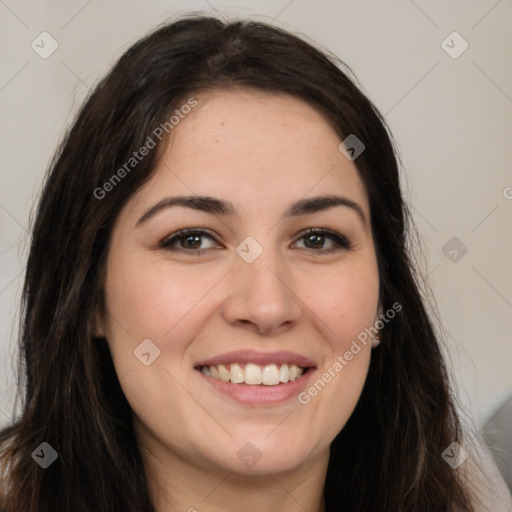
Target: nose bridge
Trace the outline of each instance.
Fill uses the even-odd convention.
[[[250,325],[259,331],[267,333],[293,323],[297,321],[300,315],[300,305],[297,297],[293,290],[292,275],[286,261],[277,246],[271,242],[272,238],[267,232],[266,236],[261,234],[260,239],[266,239],[261,245],[254,237],[248,237],[238,246],[227,299],[224,309],[225,318],[231,323]]]
[[[249,263],[241,258],[236,265],[239,276],[248,286],[245,290],[249,292],[253,291],[257,297],[261,293],[267,293],[267,300],[270,300],[272,295],[277,294],[277,296],[272,299],[285,298],[287,294],[285,285],[287,274],[289,273],[284,262],[282,261],[282,257],[275,248],[269,246],[253,261]]]

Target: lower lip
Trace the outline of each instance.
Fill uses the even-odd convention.
[[[307,372],[297,379],[286,383],[282,383],[274,386],[260,385],[234,384],[230,382],[225,382],[205,375],[199,370],[201,377],[218,392],[228,396],[240,404],[249,405],[264,405],[281,404],[299,395],[306,387],[315,369],[310,368]]]

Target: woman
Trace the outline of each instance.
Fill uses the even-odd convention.
[[[161,27],[128,50],[86,101],[52,164],[37,212],[24,290],[24,320],[20,341],[26,378],[22,417],[1,433],[1,505],[6,512],[81,511],[267,510],[354,511],[456,511],[497,510],[509,499],[504,491],[495,504],[488,501],[490,482],[474,470],[478,457],[473,449],[465,462],[462,431],[436,334],[423,304],[407,250],[407,212],[401,196],[397,160],[385,121],[331,58],[289,33],[257,22],[226,22],[194,15]]]

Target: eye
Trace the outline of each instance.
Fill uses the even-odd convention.
[[[299,241],[304,240],[304,248],[312,250],[315,252],[324,253],[329,253],[342,250],[351,250],[351,244],[347,238],[337,233],[324,228],[312,228],[303,233],[299,240]],[[328,242],[329,247],[325,247],[325,242]]]
[[[159,245],[162,248],[169,250],[183,252],[198,252],[202,249],[209,249],[217,246],[213,243],[208,247],[202,246],[203,239],[206,238],[212,241],[216,241],[213,236],[202,230],[192,229],[182,229],[161,241]]]
[[[159,247],[167,250],[199,255],[202,250],[215,248],[219,248],[214,237],[204,230],[188,228],[177,231],[159,243]],[[304,246],[299,248],[307,249],[317,253],[330,253],[332,252],[351,249],[351,244],[347,238],[337,233],[324,228],[312,228],[303,233],[297,241],[304,241]],[[201,244],[207,239],[214,243],[206,247]],[[325,248],[326,242],[328,246]]]

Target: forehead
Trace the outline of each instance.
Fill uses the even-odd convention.
[[[309,195],[340,193],[359,203],[364,210],[368,208],[366,192],[355,164],[347,159],[338,149],[341,139],[321,113],[307,103],[290,95],[269,93],[251,90],[220,90],[194,95],[197,105],[174,126],[155,173],[146,185],[137,193],[136,204],[160,200],[163,195],[182,194],[205,195],[228,199],[243,211],[250,207],[263,216],[273,209],[280,210],[283,206]]]

